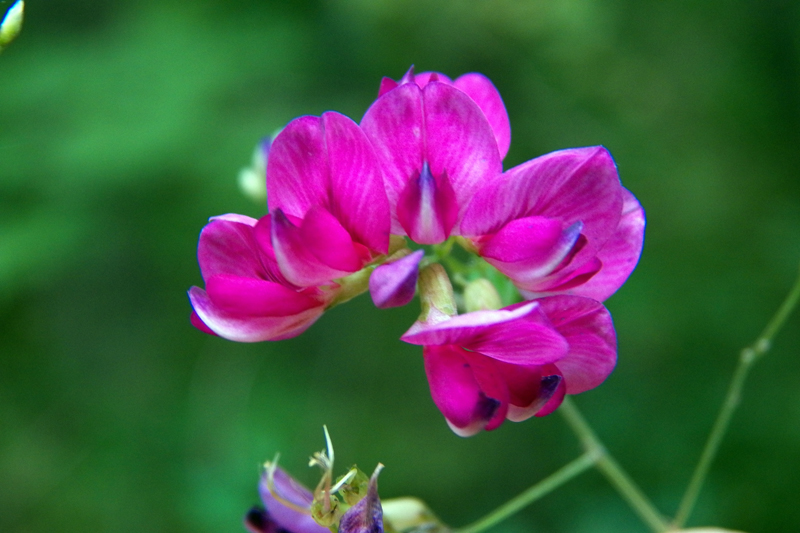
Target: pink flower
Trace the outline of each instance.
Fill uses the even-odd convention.
[[[510,278],[526,298],[557,294],[575,294],[603,301],[618,289],[636,266],[642,249],[645,221],[643,210],[634,196],[621,185],[613,159],[603,146],[562,150],[544,155],[509,170],[477,192],[467,208],[461,223],[461,234],[470,238],[478,254]]]
[[[300,334],[314,322],[340,293],[342,279],[358,271],[389,249],[389,209],[380,171],[371,146],[358,125],[343,115],[331,112],[318,117],[305,116],[294,120],[277,136],[269,150],[267,169],[267,189],[270,214],[257,221],[241,215],[227,215],[213,219],[201,233],[198,258],[207,289],[193,288],[188,292],[194,309],[192,323],[200,329],[235,341],[248,342],[285,339]]]
[[[284,339],[298,335],[310,326],[323,312],[326,304],[335,294],[335,286],[324,290],[316,287],[300,288],[289,283],[279,270],[275,254],[271,244],[271,220],[269,216],[257,220],[241,215],[231,214],[213,218],[201,233],[198,248],[198,259],[206,288],[192,287],[188,294],[193,307],[192,323],[203,331],[236,341],[247,342]]]
[[[498,177],[502,171],[501,154],[498,141],[504,144],[503,156],[511,139],[507,114],[498,93],[487,79],[477,74],[464,76],[453,82],[437,73],[414,77],[410,70],[399,86],[391,80],[384,80],[379,98],[372,104],[361,121],[361,127],[374,147],[383,174],[392,217],[392,233],[409,237],[419,244],[437,244],[460,232],[459,223],[469,201],[483,184]]]
[[[495,311],[479,311],[442,319],[441,315],[429,323],[417,322],[401,338],[408,343],[422,345],[426,371],[434,402],[443,414],[453,431],[462,436],[470,436],[483,429],[494,430],[506,419],[517,421],[548,414],[559,406],[565,394],[577,394],[600,385],[612,371],[616,362],[616,338],[610,315],[603,305],[591,299],[572,296],[557,296],[519,304]]]
[[[388,202],[380,170],[371,145],[357,124],[343,115],[328,111],[320,117],[306,116],[292,120],[273,142],[267,164],[267,185],[268,205],[272,222],[272,243],[280,270],[290,283],[302,287],[320,285],[359,271],[377,256],[388,252],[390,223]]]

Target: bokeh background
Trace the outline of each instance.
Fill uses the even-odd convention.
[[[254,345],[234,344],[190,328],[186,289],[201,282],[195,256],[197,235],[209,216],[230,212],[259,216],[266,211],[238,191],[235,176],[249,161],[255,143],[296,116],[335,109],[358,120],[376,95],[381,76],[399,77],[412,65],[449,74],[482,71],[496,83],[509,109],[513,138],[506,168],[558,148],[603,144],[614,154],[624,184],[637,195],[649,216],[644,255],[629,282],[608,301],[619,334],[619,365],[606,384],[575,399],[610,449],[666,514],[674,512],[724,393],[740,349],[756,337],[793,283],[800,256],[800,4],[787,0],[720,0],[661,2],[602,0],[411,0],[178,1],[29,0],[22,35],[0,57],[0,532],[238,532],[244,512],[255,502],[259,464],[281,451],[281,464],[309,485],[318,474],[305,466],[309,455],[323,446],[322,425],[330,427],[341,472],[354,462],[369,471],[382,461],[382,497],[416,494],[455,527],[472,521],[578,455],[579,446],[559,415],[514,424],[465,440],[452,435],[430,399],[419,350],[396,340],[416,316],[417,306],[378,312],[366,296],[332,310],[299,339]],[[754,374],[690,523],[761,532],[795,531],[800,521],[800,318],[796,312]],[[496,528],[495,532],[638,532],[646,529],[599,474],[590,471]]]

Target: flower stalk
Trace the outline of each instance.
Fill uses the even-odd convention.
[[[669,529],[668,523],[642,491],[609,453],[568,396],[564,400],[559,411],[564,417],[568,424],[579,439],[587,453],[595,454],[598,458],[595,464],[596,468],[602,473],[645,523],[655,532],[663,532]]]
[[[673,524],[676,529],[681,528],[687,521],[693,509],[705,479],[723,438],[726,433],[733,415],[741,400],[741,393],[746,379],[754,363],[760,359],[769,351],[774,337],[783,326],[800,300],[800,273],[794,285],[780,307],[755,342],[741,351],[739,361],[730,384],[725,398],[691,479],[677,511]]]
[[[537,500],[594,466],[600,458],[599,453],[587,451],[582,455],[569,463],[548,477],[537,483],[477,521],[457,530],[456,533],[478,533],[487,529],[506,519]]]

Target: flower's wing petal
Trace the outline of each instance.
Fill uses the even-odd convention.
[[[618,225],[622,208],[622,190],[614,161],[604,147],[591,147],[557,151],[531,160],[504,173],[501,180],[487,184],[477,193],[467,209],[461,224],[461,234],[468,236],[477,236],[495,233],[511,220],[532,216],[541,216],[559,219],[567,226],[582,222],[582,234],[588,240],[573,260],[573,264],[579,265],[595,255],[598,249],[611,237]]]
[[[294,315],[282,317],[257,317],[247,316],[231,313],[222,309],[213,303],[204,290],[193,286],[189,291],[189,297],[194,311],[202,322],[217,335],[226,339],[239,342],[257,342],[269,340],[280,340],[296,336],[303,332],[321,316],[324,311],[324,307],[316,307]]]
[[[325,139],[330,168],[330,203],[327,207],[334,216],[338,219],[354,240],[380,253],[387,253],[389,244],[390,220],[389,203],[386,194],[382,173],[371,144],[359,126],[346,116],[333,112],[327,112],[322,115]]]
[[[558,267],[572,251],[580,235],[582,224],[578,222],[566,228],[556,219],[534,216],[514,220],[505,225],[498,233],[481,242],[479,250],[481,256],[503,273],[510,277],[515,284],[525,287],[530,283],[535,283]]]
[[[301,232],[303,240],[306,246],[320,263],[334,269],[344,272],[354,272],[360,269],[366,260],[369,260],[369,254],[362,255],[348,232],[333,215],[323,208],[315,207],[308,212],[301,225]]]
[[[444,83],[430,82],[423,90],[426,150],[426,157],[433,175],[447,174],[454,191],[459,209],[459,216],[463,214],[469,202],[480,187],[499,178],[502,171],[502,162],[494,134],[484,114],[474,101],[461,91]]]
[[[382,309],[406,305],[413,299],[419,272],[418,265],[424,255],[424,250],[418,250],[409,255],[391,263],[384,264],[377,267],[370,276],[369,283],[370,293],[375,306]]]
[[[537,300],[542,311],[550,320],[554,326],[566,339],[569,344],[569,353],[555,364],[563,376],[568,394],[577,394],[598,386],[608,377],[615,367],[617,355],[616,335],[610,313],[601,303],[591,299],[575,296],[553,296]]]
[[[502,403],[502,399],[489,397],[481,389],[465,356],[470,353],[456,346],[426,346],[423,350],[426,373],[434,402],[445,417],[452,430],[460,436],[471,436],[482,430],[497,415]]]
[[[263,270],[257,251],[257,246],[253,237],[253,227],[257,221],[249,217],[231,214],[213,218],[202,230],[200,236],[198,244],[198,260],[203,278],[207,279],[218,274],[229,274],[246,277],[261,277]]]
[[[484,429],[490,431],[495,429],[500,426],[507,416],[509,405],[509,393],[507,384],[504,382],[502,374],[497,368],[496,361],[479,353],[471,351],[465,351],[463,355],[471,369],[474,377],[485,397],[494,399],[500,402],[499,406],[492,417],[487,422]]]
[[[300,287],[307,287],[325,284],[331,280],[343,277],[353,272],[353,270],[342,270],[326,262],[343,263],[354,253],[352,243],[348,243],[350,249],[331,247],[324,240],[324,234],[318,238],[314,237],[318,228],[312,228],[307,232],[303,224],[299,229],[278,209],[272,213],[271,229],[272,233],[272,242],[278,265],[282,274],[291,283]],[[338,241],[335,234],[333,240]]]
[[[328,529],[320,525],[308,514],[300,512],[285,505],[273,496],[269,489],[267,474],[265,473],[261,478],[259,485],[259,491],[263,502],[270,516],[281,530],[293,533],[331,533]],[[274,489],[280,498],[302,508],[310,508],[313,501],[313,495],[310,491],[295,480],[281,468],[275,467],[273,475]]]
[[[615,233],[603,246],[598,253],[598,258],[602,264],[602,268],[584,284],[574,290],[574,294],[588,297],[596,300],[603,301],[612,295],[628,278],[638,262],[642,251],[645,227],[645,216],[644,211],[635,196],[626,189],[623,189],[623,204],[622,217]]]
[[[210,277],[206,282],[206,292],[216,306],[226,311],[240,315],[255,316],[272,316],[277,317],[295,315],[321,305],[319,301],[309,296],[277,283],[253,278],[248,278],[226,274],[220,274]]]
[[[494,133],[501,158],[505,157],[510,146],[511,135],[510,122],[504,103],[497,89],[489,79],[479,73],[470,73],[461,76],[455,80],[454,85],[472,98],[483,112],[487,119]]]

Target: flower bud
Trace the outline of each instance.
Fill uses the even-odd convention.
[[[9,9],[0,23],[0,51],[13,41],[19,34],[22,28],[24,9],[24,0],[18,0]]]
[[[343,515],[339,524],[339,533],[383,533],[383,514],[377,488],[377,478],[384,465],[378,464],[370,479],[366,496],[353,506]]]
[[[267,198],[266,185],[266,168],[269,151],[272,143],[272,137],[266,137],[255,147],[252,158],[251,165],[240,170],[238,175],[237,182],[242,193],[246,196],[259,203],[265,203]]]
[[[497,310],[502,308],[503,306],[500,296],[493,284],[486,279],[482,278],[469,282],[464,290],[463,296],[466,312],[480,311],[485,310]]]
[[[396,531],[407,531],[412,530],[425,531],[431,533],[435,533],[441,531],[448,531],[448,529],[421,500],[411,497],[402,497],[382,501],[383,518],[388,529]]]
[[[372,273],[369,280],[370,293],[375,306],[382,309],[393,307],[397,307],[405,305],[413,299],[418,277],[418,266],[424,255],[424,251],[418,250],[395,261],[378,266]]]
[[[438,323],[457,315],[456,303],[451,282],[444,268],[437,262],[426,267],[420,272],[418,281],[422,311],[417,321],[429,324]]]

